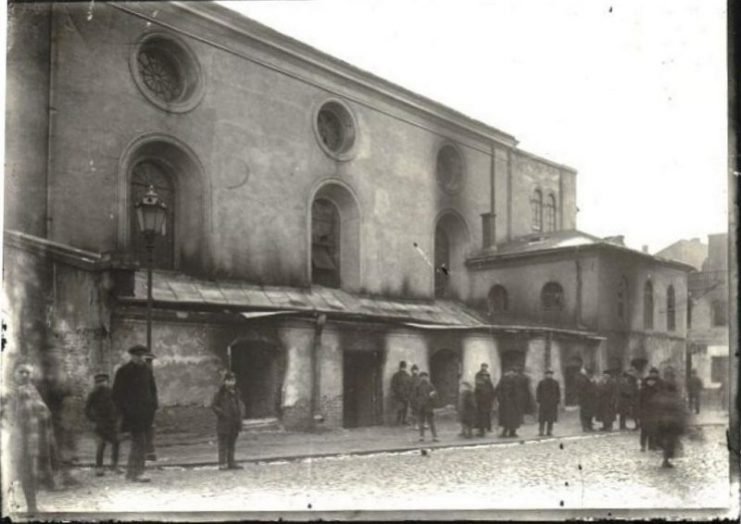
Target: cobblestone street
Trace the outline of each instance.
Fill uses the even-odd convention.
[[[75,489],[40,493],[40,509],[49,512],[213,511],[286,510],[302,511],[391,509],[395,510],[424,509],[548,508],[552,509],[611,508],[695,508],[726,507],[729,499],[728,462],[723,427],[704,427],[701,438],[683,439],[683,448],[672,469],[660,469],[660,452],[640,453],[637,432],[628,432],[541,441],[434,450],[424,455],[419,450],[393,454],[311,459],[294,462],[252,463],[240,471],[220,472],[214,467],[151,470],[152,484],[130,484],[118,476],[94,477],[91,469],[79,470],[78,475],[84,486]]]

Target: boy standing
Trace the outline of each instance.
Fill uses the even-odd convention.
[[[218,455],[220,470],[235,469],[243,469],[240,465],[236,464],[234,456],[235,452],[235,446],[238,435],[241,430],[244,407],[236,388],[236,378],[233,372],[227,372],[224,377],[224,382],[213,398],[211,406],[217,417]]]
[[[476,401],[471,384],[467,382],[462,383],[460,412],[462,429],[462,436],[466,438],[472,438],[473,434],[473,428],[477,422],[477,408]]]
[[[85,415],[93,423],[96,442],[96,476],[104,476],[103,466],[106,443],[111,443],[112,470],[117,473],[123,473],[118,467],[119,447],[119,440],[117,430],[118,414],[112,396],[112,392],[109,386],[109,375],[105,373],[99,373],[94,376],[95,386],[86,399]]]
[[[433,438],[433,442],[438,442],[436,430],[434,422],[434,402],[437,394],[433,385],[429,382],[427,373],[423,372],[419,374],[420,379],[414,393],[415,404],[417,408],[417,416],[419,425],[420,437],[419,441],[424,441],[425,426],[428,422]]]

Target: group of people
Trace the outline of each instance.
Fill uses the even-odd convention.
[[[589,370],[582,370],[577,376],[577,392],[582,430],[586,432],[594,431],[593,420],[602,423],[601,431],[611,431],[614,423],[619,418],[619,429],[627,429],[627,419],[633,419],[633,430],[640,430],[640,450],[663,450],[663,467],[672,467],[670,459],[674,457],[680,436],[685,431],[688,413],[677,383],[676,375],[669,369],[661,379],[658,368],[652,367],[645,378],[639,380],[636,370],[632,368],[624,372],[616,379],[607,371],[603,372],[600,377],[594,378]],[[689,387],[691,404],[697,404],[691,389],[697,384],[690,381]]]
[[[468,382],[462,382],[459,403],[459,410],[461,425],[461,437],[472,438],[476,429],[476,436],[481,437],[492,430],[492,412],[496,401],[498,405],[498,421],[502,431],[500,437],[517,437],[517,430],[523,423],[525,414],[533,414],[536,402],[538,407],[539,434],[551,436],[556,421],[560,399],[560,384],[554,379],[552,370],[547,370],[543,379],[538,383],[534,400],[531,391],[531,382],[521,366],[514,366],[504,373],[496,387],[492,382],[487,363],[482,363],[480,369],[476,374],[473,386]],[[426,372],[419,372],[418,366],[412,365],[410,374],[406,371],[407,363],[401,360],[398,371],[393,375],[391,382],[392,397],[396,407],[396,424],[401,425],[409,424],[408,415],[411,409],[413,422],[419,426],[420,442],[424,440],[425,427],[428,423],[434,440],[438,441],[434,421],[437,394]]]

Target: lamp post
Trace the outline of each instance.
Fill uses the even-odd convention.
[[[152,308],[152,277],[153,255],[156,234],[165,235],[167,207],[161,200],[155,191],[153,186],[150,185],[147,191],[141,200],[135,206],[139,228],[143,236],[147,253],[147,315],[146,346],[149,353],[152,353],[151,340]]]

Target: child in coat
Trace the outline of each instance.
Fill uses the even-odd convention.
[[[111,443],[112,467],[113,472],[122,473],[118,468],[119,446],[119,438],[117,428],[119,416],[112,397],[112,391],[109,385],[109,376],[105,373],[99,373],[94,376],[95,386],[86,399],[85,415],[93,423],[96,443],[96,476],[104,476],[103,462],[106,444]]]
[[[467,382],[463,382],[462,385],[460,403],[461,401],[460,412],[462,431],[461,435],[467,438],[472,438],[473,434],[473,429],[476,424],[477,418],[477,412],[476,403],[472,386]]]
[[[235,446],[238,435],[241,430],[244,407],[236,387],[236,378],[233,372],[226,372],[223,384],[213,397],[211,404],[212,409],[217,417],[218,458],[220,470],[235,469],[243,469],[235,461]]]

